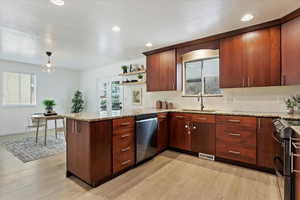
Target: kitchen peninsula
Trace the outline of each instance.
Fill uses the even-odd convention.
[[[281,113],[271,113],[249,112],[212,111],[183,110],[139,109],[114,113],[105,112],[101,114],[91,113],[69,114],[64,116],[67,118],[67,176],[74,175],[90,185],[95,187],[130,169],[136,165],[136,141],[135,132],[136,122],[135,117],[147,114],[156,114],[158,122],[156,140],[157,154],[168,148],[174,150],[197,155],[200,153],[204,155],[210,155],[218,161],[228,162],[260,170],[268,171],[272,172],[272,157],[275,147],[272,138],[272,120],[276,118],[291,119],[300,119],[300,115],[289,115]]]

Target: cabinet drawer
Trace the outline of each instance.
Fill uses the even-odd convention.
[[[215,115],[207,115],[197,114],[193,114],[192,116],[192,120],[193,122],[206,123],[215,123]]]
[[[234,125],[238,126],[245,127],[255,130],[256,130],[256,118],[254,117],[250,117],[232,116],[216,116],[216,119],[217,123],[222,123]]]
[[[117,119],[113,120],[113,129],[114,133],[115,131],[119,131],[121,129],[134,129],[135,125],[135,121],[134,118],[130,117],[131,118],[125,118]]]
[[[248,130],[243,128],[225,124],[218,124],[216,127],[216,138],[218,141],[228,145],[231,144],[238,144],[256,147],[256,131],[254,130]]]
[[[216,143],[216,153],[217,157],[233,160],[245,163],[254,164],[255,166],[256,162],[256,148],[254,147],[246,147],[240,144],[232,144],[228,145],[218,141]]]
[[[129,134],[122,134],[115,136],[113,136],[113,152],[116,153],[124,152],[126,148],[127,149],[130,150],[134,150],[135,145],[134,144],[135,139],[133,134],[127,133]]]
[[[125,151],[127,152],[122,152],[115,155],[113,159],[113,172],[116,173],[122,170],[134,165],[135,161],[135,152],[133,151]]]

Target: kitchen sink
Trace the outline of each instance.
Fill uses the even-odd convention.
[[[216,110],[204,110],[202,111],[199,109],[200,110],[196,109],[182,109],[182,111],[193,112],[200,112],[207,113],[216,112]]]

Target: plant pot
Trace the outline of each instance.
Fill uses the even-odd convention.
[[[48,114],[53,112],[53,108],[47,108],[45,109],[47,114]]]
[[[127,69],[123,69],[123,74],[126,74],[128,72]]]

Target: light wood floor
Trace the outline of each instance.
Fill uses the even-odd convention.
[[[159,200],[157,199],[170,200],[280,200],[280,198],[277,186],[275,176],[260,172],[217,162],[208,161],[196,158],[191,156],[168,151],[161,154],[154,159],[137,168],[130,171],[94,189],[81,182],[74,178],[65,178],[65,154],[60,154],[55,156],[24,164],[2,148],[0,146],[0,200],[46,200],[54,200],[67,199],[76,200]]]

